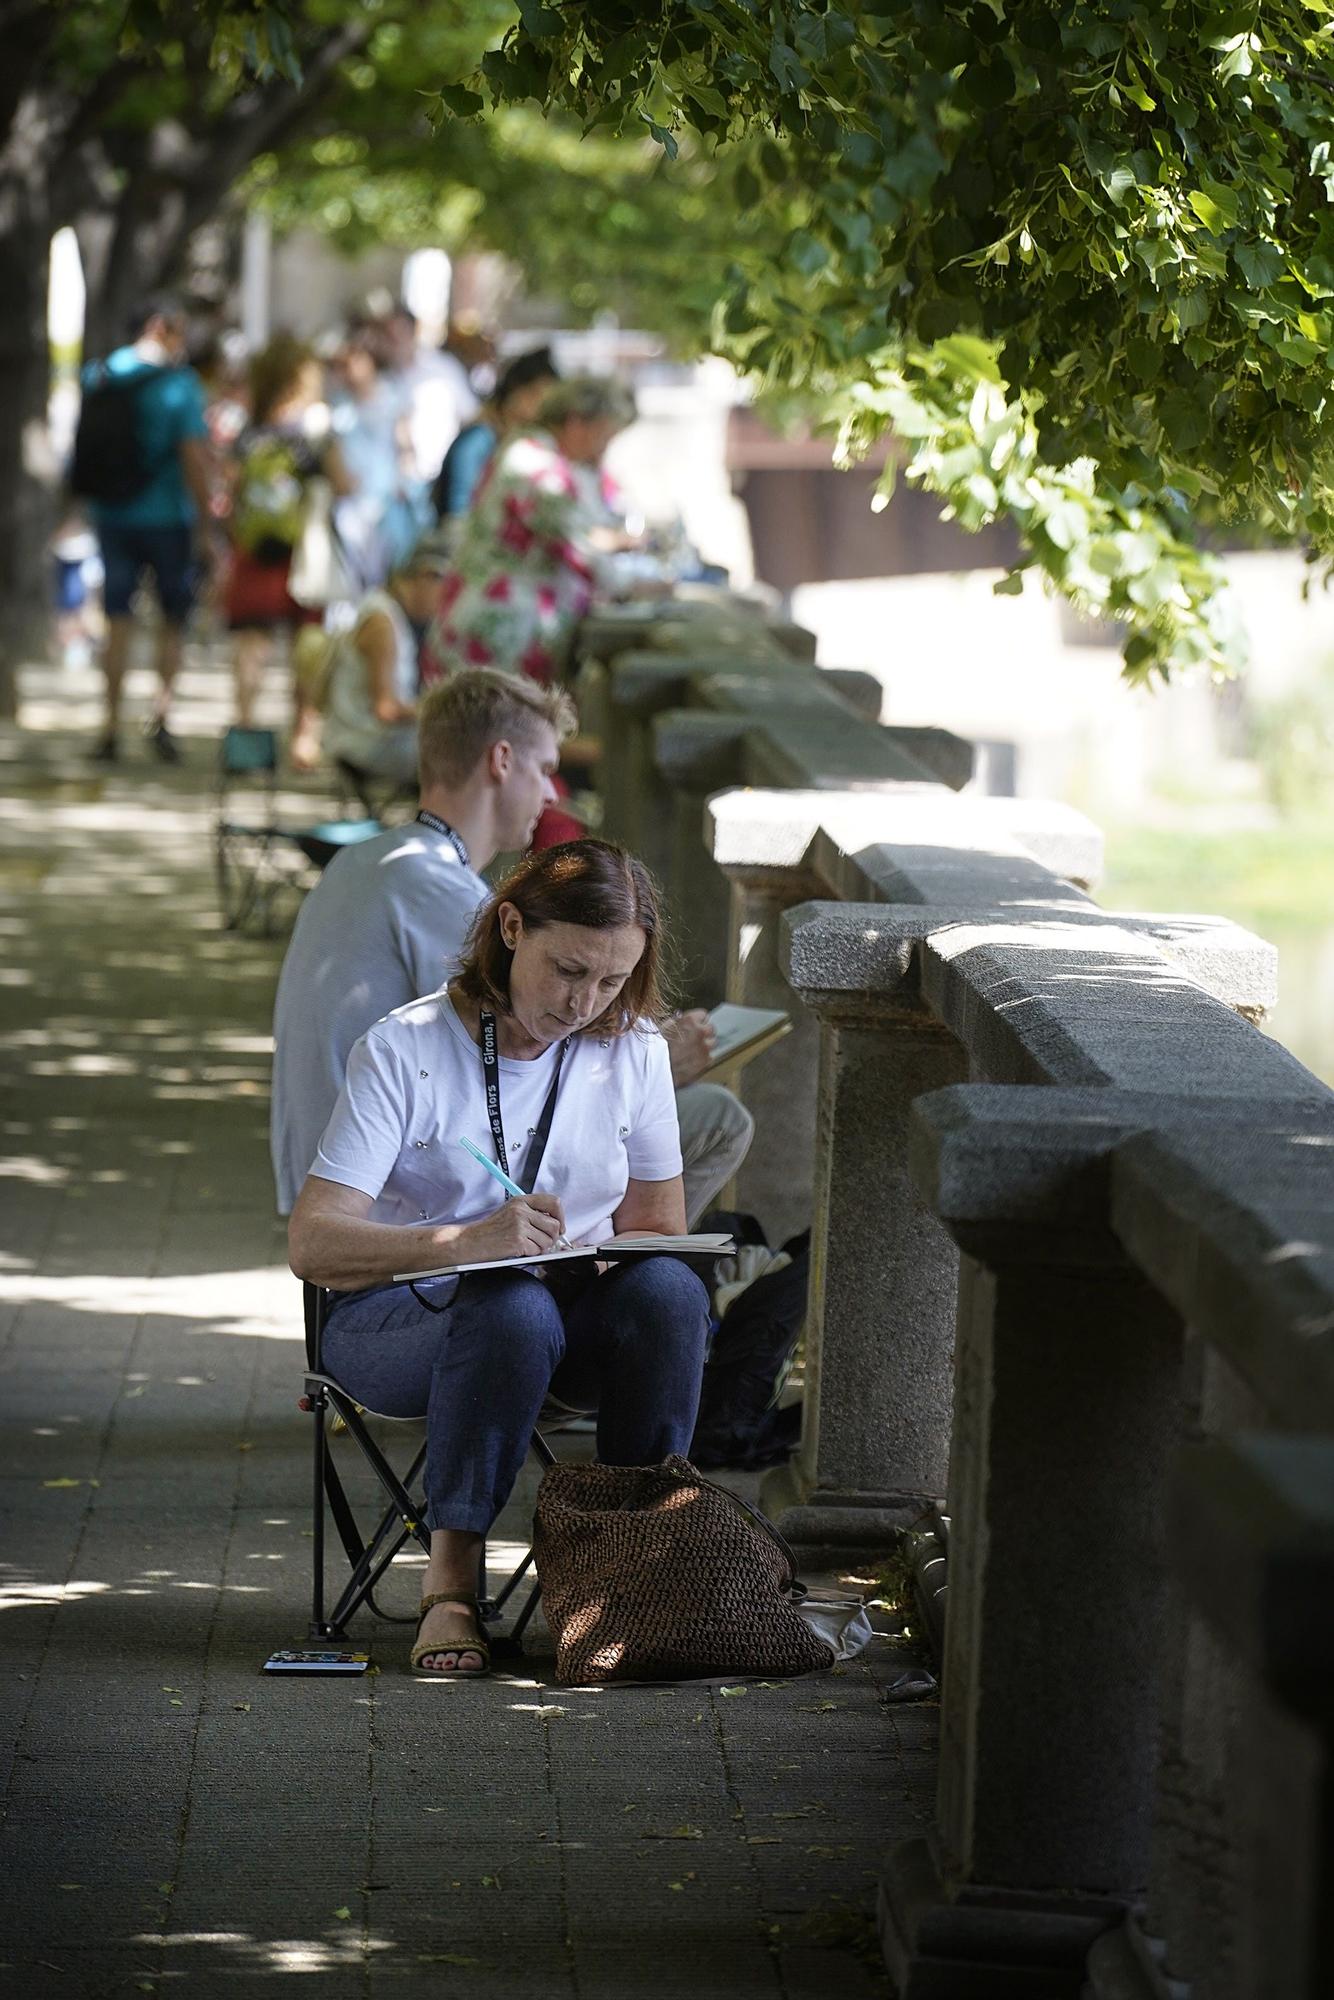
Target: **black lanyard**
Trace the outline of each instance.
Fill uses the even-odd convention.
[[[416,815],[417,822],[423,824],[442,835],[450,842],[461,864],[467,868],[470,864],[468,849],[459,833],[440,817],[426,809],[420,809]]]
[[[496,1016],[484,1008],[480,1013],[481,1053],[488,1118],[499,1165],[526,1193],[534,1189],[552,1123],[564,1060],[572,1038],[568,1036],[560,1045],[551,1084],[539,1119],[518,1171],[511,1172],[507,1159],[500,1103],[500,1083]]]

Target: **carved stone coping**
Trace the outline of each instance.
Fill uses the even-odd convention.
[[[964,1045],[980,1080],[1112,1087],[1149,1092],[1200,1089],[1309,1101],[1330,1095],[1308,1070],[1231,1010],[1265,1004],[1274,984],[1274,949],[1225,919],[1111,918],[1046,877],[1052,891],[1049,901],[1028,900],[1002,912],[957,910],[913,903],[808,902],[785,911],[781,965],[790,984],[814,1010],[851,1015],[879,1006],[924,1008]],[[821,849],[813,843],[803,865],[819,871]],[[1246,1081],[1233,1085],[1230,1067],[1239,1067]]]
[[[1143,1133],[1119,1148],[1112,1169],[1111,1222],[1132,1259],[1187,1321],[1226,1352],[1243,1375],[1255,1384],[1278,1420],[1295,1430],[1334,1429],[1334,1094],[1311,1079],[1317,1099],[1313,1115],[1299,1120],[1267,1106],[1252,1120],[1226,1130],[1171,1127]]]
[[[842,790],[750,789],[720,793],[706,803],[705,826],[715,861],[724,868],[813,865],[832,883],[848,880],[838,893],[899,902],[938,902],[975,907],[985,901],[1053,895],[1061,882],[1091,883],[1101,873],[1103,840],[1099,828],[1074,809],[1048,801],[955,796],[937,784],[914,782]],[[857,864],[852,876],[841,875],[847,861]]]
[[[1192,1599],[1240,1658],[1285,1706],[1329,1729],[1334,1717],[1334,1441],[1264,1434],[1188,1447],[1180,1456],[1172,1501],[1171,1557]]]
[[[1312,1078],[1314,1090],[1304,1103],[1274,1104],[1262,1078],[1251,1095],[1239,1086],[1185,1095],[962,1084],[919,1098],[913,1106],[909,1161],[922,1196],[960,1246],[991,1266],[1022,1264],[1099,1265],[1130,1259],[1187,1324],[1223,1353],[1278,1423],[1292,1430],[1334,1430],[1334,1095]]]
[[[895,730],[870,719],[845,699],[834,677],[786,659],[739,662],[735,655],[686,654],[666,656],[633,652],[617,657],[608,671],[609,707],[647,719],[676,709],[701,709],[746,720],[745,745],[738,775],[746,783],[835,787],[903,781],[940,781],[957,788],[969,781],[975,759],[972,745],[944,730]]]
[[[967,1048],[979,1078],[992,1081],[1102,1087],[1176,1095],[1202,1094],[1309,1102],[1329,1093],[1295,1058],[1231,1011],[1240,1001],[1253,1005],[1269,948],[1238,927],[1220,923],[1208,934],[1203,919],[1161,941],[1164,921],[1078,913],[994,912],[982,919],[944,917],[922,942],[920,981],[925,1002]],[[1221,957],[1238,973],[1237,988],[1210,992],[1203,979],[1219,980]]]

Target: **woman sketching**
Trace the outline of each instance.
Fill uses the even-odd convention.
[[[689,1448],[698,1401],[707,1327],[707,1292],[697,1275],[669,1254],[600,1267],[591,1260],[393,1284],[393,1273],[554,1251],[560,1240],[597,1244],[616,1234],[679,1236],[685,1228],[680,1146],[667,1047],[658,1030],[662,936],[654,885],[642,864],[609,843],[585,839],[528,856],[480,910],[460,972],[446,988],[379,1021],[352,1051],[345,1085],[291,1219],[290,1252],[296,1274],[340,1293],[325,1326],[323,1364],[355,1398],[387,1416],[427,1416],[425,1479],[431,1546],[413,1666],[428,1673],[477,1676],[490,1666],[475,1599],[483,1538],[510,1494],[546,1393],[598,1412],[598,1455],[605,1463],[648,1464]],[[528,1193],[508,1198],[458,1140],[467,1139]]]

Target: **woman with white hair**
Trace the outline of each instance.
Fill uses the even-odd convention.
[[[518,432],[495,456],[463,525],[422,656],[425,680],[468,667],[494,667],[548,682],[561,673],[577,623],[589,608],[605,557],[628,544],[626,536],[609,525],[588,472],[596,470],[612,438],[635,418],[633,397],[627,387],[611,379],[578,376],[555,384],[544,399],[537,425]]]

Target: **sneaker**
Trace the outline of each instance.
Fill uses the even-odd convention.
[[[146,735],[160,761],[166,764],[177,765],[183,761],[183,754],[179,744],[162,721],[158,721],[147,730]]]
[[[89,761],[102,764],[113,764],[118,762],[120,757],[120,747],[118,739],[115,734],[107,734],[99,742],[96,747],[89,752]]]

